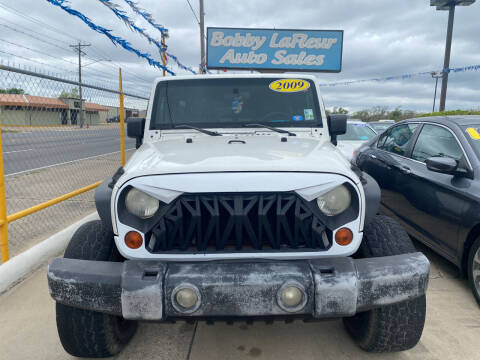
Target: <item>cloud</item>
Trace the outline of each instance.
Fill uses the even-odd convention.
[[[206,26],[327,29],[345,29],[345,34],[342,72],[337,74],[317,74],[320,82],[325,83],[347,80],[373,78],[442,69],[448,11],[435,11],[428,1],[408,0],[398,1],[358,0],[340,1],[296,0],[257,1],[210,0],[205,3]],[[125,73],[125,87],[147,95],[154,77],[161,76],[161,71],[151,67],[143,60],[114,45],[105,37],[90,30],[85,24],[45,1],[18,0],[14,2],[0,0],[0,46],[0,50],[30,59],[29,61],[0,52],[0,61],[33,66],[52,72],[66,73],[75,78],[77,57],[69,46],[79,40],[93,44],[84,50],[91,59],[109,59],[113,62],[100,62],[87,66],[84,71],[86,81],[111,83],[114,87],[117,80],[117,65],[121,66]],[[347,86],[322,87],[326,107],[341,106],[356,110],[379,105],[429,112],[433,101],[434,81],[429,75],[401,81],[363,83]],[[151,12],[156,21],[170,29],[169,51],[179,57],[183,63],[197,69],[199,61],[199,27],[186,1],[138,0],[139,5]],[[478,40],[480,5],[476,3],[469,7],[458,7],[456,12],[451,62],[451,67],[480,64],[480,44]],[[135,47],[160,59],[157,49],[127,27],[98,1],[71,0],[71,5],[114,33],[126,39]],[[448,109],[480,107],[480,72],[450,74],[447,102]],[[152,36],[159,37],[159,33],[141,18],[132,13],[122,0],[114,0]],[[46,56],[24,48],[7,44],[1,40],[7,40],[32,49],[54,55]],[[34,35],[57,46],[42,42],[26,34]],[[197,0],[190,1],[198,14]],[[182,73],[174,65],[170,64],[175,72]],[[14,27],[15,31],[4,26]]]

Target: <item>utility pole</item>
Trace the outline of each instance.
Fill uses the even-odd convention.
[[[446,96],[447,92],[448,76],[449,71],[448,71],[450,64],[451,44],[452,40],[453,28],[455,9],[455,3],[451,4],[449,9],[448,24],[447,32],[445,53],[443,69],[442,74],[443,72],[442,83],[441,93],[440,100],[440,106],[439,111],[445,111]]]
[[[167,50],[166,42],[166,38],[168,38],[168,33],[164,32],[162,32],[161,37],[161,41],[162,49],[161,53],[162,63],[164,67],[167,65],[167,61],[166,48]],[[166,72],[164,68],[162,71],[164,77],[166,76]]]
[[[200,69],[199,73],[204,73],[203,69],[206,62],[205,55],[205,42],[204,21],[204,2],[203,0],[199,0],[200,20],[199,24],[200,28],[200,35],[201,55]]]
[[[80,126],[82,129],[84,123],[83,104],[82,82],[81,71],[82,70],[81,59],[82,55],[86,54],[82,51],[82,47],[87,47],[92,45],[90,44],[83,44],[79,41],[77,45],[70,45],[70,47],[74,48],[78,53],[78,71],[79,93],[80,101],[79,122]]]

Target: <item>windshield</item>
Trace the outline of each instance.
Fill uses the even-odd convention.
[[[357,141],[368,140],[376,136],[376,134],[367,124],[357,123],[347,123],[346,133],[337,137],[339,141],[343,140],[344,141]]]
[[[384,131],[389,128],[392,124],[390,123],[369,123],[369,124],[373,129],[379,133]]]
[[[223,128],[242,127],[250,123],[261,123],[276,127],[322,127],[322,121],[314,83],[310,80],[292,79],[298,82],[303,90],[297,91],[278,90],[279,79],[271,78],[224,78],[220,79],[176,80],[159,82],[156,89],[150,125],[150,129],[172,129],[177,125],[183,124],[206,128]],[[286,81],[291,84],[291,79]]]
[[[473,125],[462,126],[465,132],[465,135],[468,140],[471,144],[475,151],[478,158],[480,159],[480,124],[471,124]]]

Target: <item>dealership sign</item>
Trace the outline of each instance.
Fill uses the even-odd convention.
[[[302,71],[341,72],[343,40],[343,30],[287,30],[265,29],[217,28],[209,27],[207,31],[207,68],[212,69],[238,69],[261,70]]]

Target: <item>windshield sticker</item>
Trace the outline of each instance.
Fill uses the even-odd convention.
[[[314,116],[313,111],[312,109],[304,109],[305,120],[314,120]]]
[[[467,128],[466,130],[468,134],[469,134],[472,139],[476,140],[480,140],[480,135],[477,130],[478,129],[472,128]]]
[[[274,91],[279,92],[289,93],[302,91],[306,91],[310,87],[310,83],[307,81],[299,79],[280,79],[270,83],[269,88]]]
[[[299,115],[294,115],[292,118],[293,121],[303,121],[303,116]]]
[[[232,102],[232,110],[234,114],[239,114],[242,110],[243,104],[243,100],[242,96],[235,96]]]

